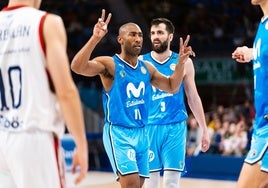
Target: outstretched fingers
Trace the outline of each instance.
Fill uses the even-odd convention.
[[[186,50],[187,52],[188,53],[190,54],[188,55],[195,57],[195,52],[193,51],[191,46],[188,46]]]
[[[184,51],[184,46],[182,37],[180,37],[180,45],[179,54],[182,55]]]
[[[190,35],[187,35],[187,36],[184,42],[183,41],[182,37],[180,37],[180,49],[179,51],[180,55],[184,55],[184,54],[188,56],[194,56],[195,58],[195,52],[193,51],[191,46],[188,46],[189,41],[190,39]]]
[[[105,21],[105,16],[106,12],[105,9],[102,9],[101,17],[98,19],[98,21],[102,29],[105,31],[107,30],[107,27],[111,19],[112,14],[110,12],[108,15]]]
[[[187,47],[188,45],[188,43],[190,39],[190,35],[187,35],[186,40],[185,40],[183,45],[185,46],[183,47]]]

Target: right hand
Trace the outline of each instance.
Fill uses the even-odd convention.
[[[237,62],[242,63],[250,62],[253,58],[253,49],[251,48],[246,47],[248,46],[245,46],[241,47],[237,47],[235,51],[232,54],[232,58],[236,60]]]
[[[95,25],[93,31],[93,35],[98,38],[100,38],[100,39],[104,37],[108,31],[108,25],[110,21],[112,15],[110,12],[108,15],[105,21],[105,9],[102,9],[102,14],[100,18],[99,18],[97,23]]]

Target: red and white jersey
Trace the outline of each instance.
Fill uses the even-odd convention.
[[[60,112],[60,108],[55,94],[50,88],[50,84],[46,66],[45,50],[42,32],[43,32],[43,23],[47,13],[27,6],[17,6],[4,9],[0,12],[0,130],[9,131],[26,131],[37,130],[54,132],[60,136],[64,133],[64,123]]]

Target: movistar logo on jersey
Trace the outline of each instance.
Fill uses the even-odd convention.
[[[260,37],[254,45],[253,52],[254,59],[256,60],[260,55],[261,40]]]
[[[133,97],[138,98],[141,94],[144,95],[145,91],[145,84],[143,81],[139,84],[138,88],[135,87],[133,83],[128,83],[128,86],[127,84],[126,90],[128,98],[131,98],[131,96],[135,96]]]
[[[257,60],[258,57],[260,57],[261,40],[260,37],[254,45],[253,52],[254,60]],[[254,70],[260,68],[261,66],[260,62],[258,61],[257,61],[253,64],[253,68]]]
[[[136,89],[135,85],[132,83],[128,83],[127,87],[126,88],[127,97],[130,99],[133,99],[133,97],[135,98],[139,98],[140,96],[144,96],[145,92],[145,84],[142,80],[142,83],[141,81]],[[140,99],[140,100],[135,99],[133,100],[127,101],[127,107],[133,106],[141,104],[144,104],[145,103],[144,99]]]

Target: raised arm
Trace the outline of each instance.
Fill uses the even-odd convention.
[[[75,73],[80,74],[86,76],[94,76],[105,71],[105,67],[102,63],[98,63],[102,60],[102,57],[97,58],[90,60],[91,55],[96,46],[106,34],[108,32],[107,28],[111,18],[111,13],[109,13],[105,21],[105,10],[103,9],[102,11],[101,18],[99,18],[97,23],[95,25],[93,30],[93,34],[88,41],[75,56],[72,61],[71,66],[71,68]],[[105,62],[106,58],[108,57],[103,57]]]
[[[67,39],[65,30],[62,19],[55,15],[49,14],[46,18],[44,24],[44,32],[43,32],[46,49],[47,67],[53,83],[57,97],[58,98],[63,117],[67,126],[69,132],[73,135],[76,146],[76,151],[74,155],[73,170],[75,172],[76,167],[80,165],[80,171],[78,176],[75,181],[77,183],[81,181],[86,175],[88,167],[88,150],[85,129],[83,115],[82,111],[82,107],[79,96],[78,91],[72,79],[67,53]],[[51,28],[57,28],[52,30]]]
[[[180,49],[179,54],[180,54],[178,62],[175,67],[174,73],[169,77],[167,77],[162,74],[156,70],[153,66],[148,64],[147,62],[148,66],[151,76],[151,84],[160,89],[166,91],[170,93],[176,93],[180,87],[181,84],[183,79],[184,71],[184,65],[187,60],[188,60],[189,56],[195,56],[195,54],[192,50],[191,46],[187,46],[190,39],[190,38],[189,34],[184,42],[182,38],[180,38]]]

